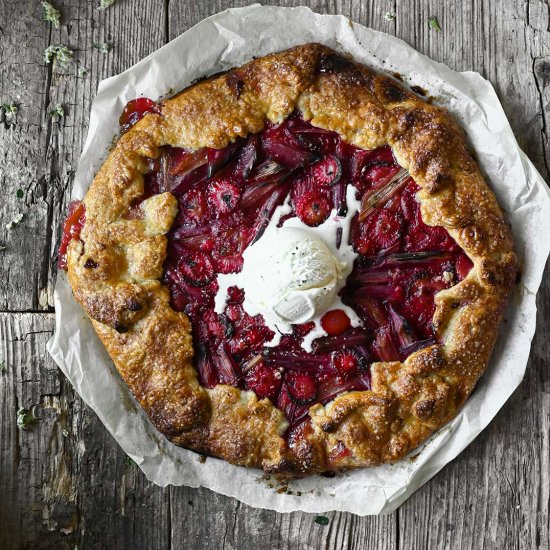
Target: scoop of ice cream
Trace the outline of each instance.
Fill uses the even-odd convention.
[[[244,254],[244,266],[241,275],[242,286],[245,290],[245,307],[247,311],[253,310],[276,321],[295,324],[307,322],[327,309],[335,297],[341,265],[322,239],[310,232],[301,229],[284,227],[282,228],[269,228],[259,241],[247,249]]]

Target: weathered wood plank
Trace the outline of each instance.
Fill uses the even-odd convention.
[[[390,550],[396,547],[396,523],[393,516],[386,516],[379,518],[360,518],[352,514],[329,512],[325,514],[331,522],[325,526],[314,523],[315,515],[302,513],[282,514],[267,510],[253,508],[240,503],[234,499],[222,496],[206,489],[193,489],[185,487],[177,487],[170,490],[171,512],[172,547],[191,550],[214,549],[237,549],[241,550],[301,548],[324,549],[335,548],[346,548]]]
[[[50,25],[40,22],[41,8],[37,2],[0,2],[0,104],[15,102],[19,110],[15,117],[0,124],[0,186],[2,190],[2,200],[0,204],[0,244],[6,248],[0,252],[0,310],[10,309],[28,309],[38,307],[40,292],[47,285],[47,273],[45,269],[48,246],[48,236],[45,222],[47,215],[47,191],[44,185],[47,178],[44,168],[45,149],[48,138],[46,115],[47,95],[49,72],[43,60],[44,50],[50,43]],[[18,226],[8,231],[5,225],[22,213],[24,217]],[[23,193],[21,197],[16,196],[19,189]]]
[[[147,481],[141,470],[127,458],[93,412],[78,399],[79,408],[72,421],[77,456],[74,465],[74,477],[77,487],[76,501],[78,513],[78,522],[75,526],[75,537],[78,548],[112,548],[123,549],[146,548],[168,548],[170,542],[169,513],[169,492]]]
[[[149,483],[136,465],[128,462],[125,455],[104,428],[96,416],[77,396],[46,352],[45,345],[52,333],[55,323],[53,314],[0,314],[0,359],[5,366],[0,378],[0,549],[37,548],[165,548],[169,545],[170,533],[168,521],[169,491]],[[25,431],[17,427],[16,414],[20,407],[34,410],[38,420]]]
[[[18,548],[37,540],[37,535],[46,530],[42,525],[42,501],[41,486],[45,473],[42,468],[42,459],[49,449],[48,438],[41,438],[41,433],[34,429],[18,430],[16,420],[17,412],[20,407],[30,409],[36,406],[37,415],[42,417],[41,424],[44,432],[53,433],[52,417],[44,414],[46,401],[51,402],[53,396],[58,396],[61,382],[57,370],[46,358],[45,344],[49,336],[53,320],[52,316],[16,316],[0,314],[0,337],[3,369],[0,378],[1,399],[0,404],[0,509],[0,547]]]
[[[62,27],[54,31],[41,21],[42,11],[38,2],[21,2],[15,7],[1,2],[1,103],[12,99],[10,84],[28,93],[22,97],[16,125],[10,129],[0,128],[0,143],[5,161],[0,168],[6,193],[1,212],[11,219],[19,180],[25,181],[29,190],[23,199],[25,216],[21,226],[11,233],[1,269],[0,307],[13,310],[43,308],[50,304],[55,270],[50,264],[77,162],[87,129],[89,110],[99,80],[123,70],[162,45],[165,37],[163,2],[158,0],[97,11],[97,3],[81,2],[56,2],[62,13]],[[150,547],[166,547],[169,535],[163,519],[167,518],[168,492],[150,484],[136,467],[125,463],[124,455],[95,416],[78,398],[51,361],[36,364],[34,348],[25,348],[22,358],[12,347],[10,331],[23,334],[33,333],[35,325],[48,330],[37,345],[31,335],[30,346],[41,346],[41,362],[44,355],[43,347],[53,326],[53,316],[2,316],[5,338],[0,348],[14,368],[32,369],[21,379],[7,374],[1,378],[3,399],[1,406],[2,429],[0,483],[1,548],[40,547],[71,547],[87,543],[92,547],[139,547],[142,543]],[[75,52],[75,62],[66,68],[47,69],[42,62],[43,50],[50,43],[69,45]],[[29,433],[15,429],[15,412],[21,403],[28,407],[37,403],[44,416]],[[49,122],[45,112],[59,104],[64,106],[67,116],[58,123]],[[92,47],[92,43],[111,42],[112,51],[105,56]],[[88,68],[86,77],[77,77],[77,67]],[[9,13],[17,24],[3,27]],[[42,207],[34,216],[34,205],[39,200]],[[13,58],[15,69],[2,61]],[[44,30],[44,44],[35,38]],[[15,392],[21,386],[30,395]],[[22,43],[28,44],[21,54]]]

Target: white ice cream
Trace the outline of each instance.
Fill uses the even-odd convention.
[[[313,233],[301,229],[284,227],[280,228],[272,227],[246,251],[246,258],[241,277],[245,289],[246,309],[252,309],[261,313],[275,323],[288,323],[295,324],[304,323],[327,310],[336,295],[338,280],[345,268],[331,252],[325,243]]]
[[[306,351],[311,351],[311,344],[313,340],[326,334],[319,321],[325,312],[334,309],[343,309],[349,316],[352,326],[360,325],[361,321],[352,309],[344,305],[338,295],[352,269],[356,254],[348,243],[351,220],[361,205],[355,196],[356,189],[348,184],[346,196],[348,209],[346,216],[338,216],[335,209],[324,223],[317,227],[309,227],[296,217],[288,218],[281,227],[277,227],[280,218],[291,211],[290,197],[276,209],[264,233],[258,241],[246,249],[243,255],[244,263],[242,271],[234,274],[219,274],[218,279],[219,289],[215,299],[215,309],[219,314],[225,309],[228,287],[237,286],[245,291],[244,309],[251,315],[261,314],[276,336],[266,345],[276,346],[281,336],[292,332],[292,325],[314,320],[315,328],[303,339],[302,346]],[[338,232],[342,234],[338,247]]]

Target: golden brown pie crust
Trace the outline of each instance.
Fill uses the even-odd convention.
[[[200,82],[163,103],[161,114],[148,114],[120,138],[84,198],[87,218],[79,240],[71,241],[68,251],[68,274],[75,297],[87,313],[123,379],[159,431],[176,444],[241,465],[291,475],[372,466],[400,459],[457,414],[487,365],[508,296],[516,275],[516,260],[510,233],[495,199],[466,146],[463,133],[446,110],[423,101],[392,78],[352,62],[321,45],[309,44],[260,58],[220,76]],[[434,326],[443,343],[415,352],[404,362],[380,362],[372,365],[372,390],[343,393],[326,406],[316,404],[310,408],[311,426],[292,449],[281,436],[288,425],[283,414],[266,399],[258,400],[254,393],[223,385],[208,390],[200,385],[192,363],[193,349],[190,320],[170,307],[168,289],[160,283],[166,251],[168,231],[176,215],[177,201],[168,192],[145,201],[143,219],[126,219],[130,204],[142,195],[148,159],[158,157],[161,145],[193,149],[225,146],[239,136],[262,131],[267,120],[280,123],[296,109],[315,126],[338,132],[345,141],[369,150],[389,144],[400,164],[407,168],[418,185],[423,219],[428,225],[443,225],[475,264],[465,280],[437,294]],[[343,457],[337,450],[340,441],[352,452]]]

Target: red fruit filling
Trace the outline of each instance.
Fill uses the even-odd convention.
[[[380,208],[363,223],[358,224],[359,235],[354,244],[358,253],[365,255],[373,255],[392,250],[399,242],[402,236],[403,224],[403,219],[400,213],[384,208]]]
[[[259,399],[268,398],[275,402],[282,383],[282,378],[281,371],[267,366],[260,362],[260,363],[250,369],[245,375],[245,386],[250,390],[255,392]]]
[[[82,228],[85,222],[85,206],[81,201],[75,200],[69,204],[68,212],[63,227],[62,235],[58,253],[58,269],[67,269],[67,258],[66,256],[69,243],[73,239],[79,239]]]
[[[287,372],[285,378],[285,383],[290,396],[297,404],[304,405],[311,403],[314,401],[317,394],[317,383],[315,377],[311,374],[309,374],[290,370],[292,371]]]
[[[342,175],[342,166],[338,158],[333,155],[329,155],[314,164],[311,168],[311,176],[314,182],[318,185],[327,187],[332,186],[338,183]]]
[[[268,124],[262,133],[238,140],[224,149],[204,149],[192,152],[170,147],[161,148],[160,157],[150,161],[142,200],[169,189],[179,201],[179,214],[170,232],[164,279],[170,290],[172,308],[187,313],[192,323],[196,353],[195,364],[202,384],[209,388],[222,382],[255,392],[259,398],[268,398],[285,413],[290,426],[287,435],[290,446],[308,430],[308,408],[315,403],[325,404],[344,391],[370,389],[370,364],[374,361],[398,361],[437,341],[432,326],[435,294],[466,278],[472,263],[443,228],[426,226],[422,220],[415,182],[397,165],[389,146],[368,152],[342,142],[336,133],[316,128],[295,114],[279,125]],[[307,354],[299,344],[313,328],[313,322],[294,326],[292,334],[283,336],[277,346],[265,347],[274,335],[260,315],[252,317],[243,309],[244,291],[237,287],[229,288],[226,307],[222,315],[214,312],[214,298],[218,289],[217,274],[241,271],[245,249],[261,237],[277,206],[290,194],[292,211],[287,217],[297,216],[310,227],[322,224],[335,208],[342,216],[346,211],[346,187],[351,183],[357,188],[362,210],[353,218],[349,242],[359,254],[340,296],[362,319],[363,327],[352,327],[348,316],[341,310],[328,311],[321,319],[326,335],[313,341],[313,351]],[[59,255],[63,258],[69,239],[77,238],[84,221],[84,207],[71,207]],[[127,107],[121,121],[124,127],[158,106],[137,100]],[[139,200],[126,215],[132,218],[139,204]],[[342,232],[335,237],[341,247]]]
[[[332,205],[329,199],[316,189],[302,194],[295,198],[294,199],[294,210],[297,216],[308,226],[315,227],[323,223],[328,217],[332,209]]]
[[[179,216],[181,220],[191,219],[200,222],[206,211],[206,203],[204,191],[201,189],[191,189],[180,198],[179,203]]]
[[[199,251],[190,251],[181,256],[178,263],[178,269],[186,281],[191,285],[197,287],[202,287],[211,282],[215,275],[215,269],[212,261],[207,253]]]
[[[340,335],[350,328],[350,319],[344,311],[340,310],[333,310],[324,314],[321,320],[321,325],[328,335],[333,336]]]
[[[128,102],[125,107],[119,119],[119,123],[122,131],[126,131],[144,117],[147,113],[151,112],[160,113],[160,105],[152,100],[147,98],[138,98]]]
[[[364,359],[357,352],[352,349],[345,349],[334,353],[333,359],[333,363],[336,370],[339,375],[346,378],[357,373],[364,363]]]
[[[207,197],[209,206],[214,210],[220,214],[226,214],[234,210],[239,202],[240,194],[239,188],[228,179],[219,179],[211,182],[207,189]]]

